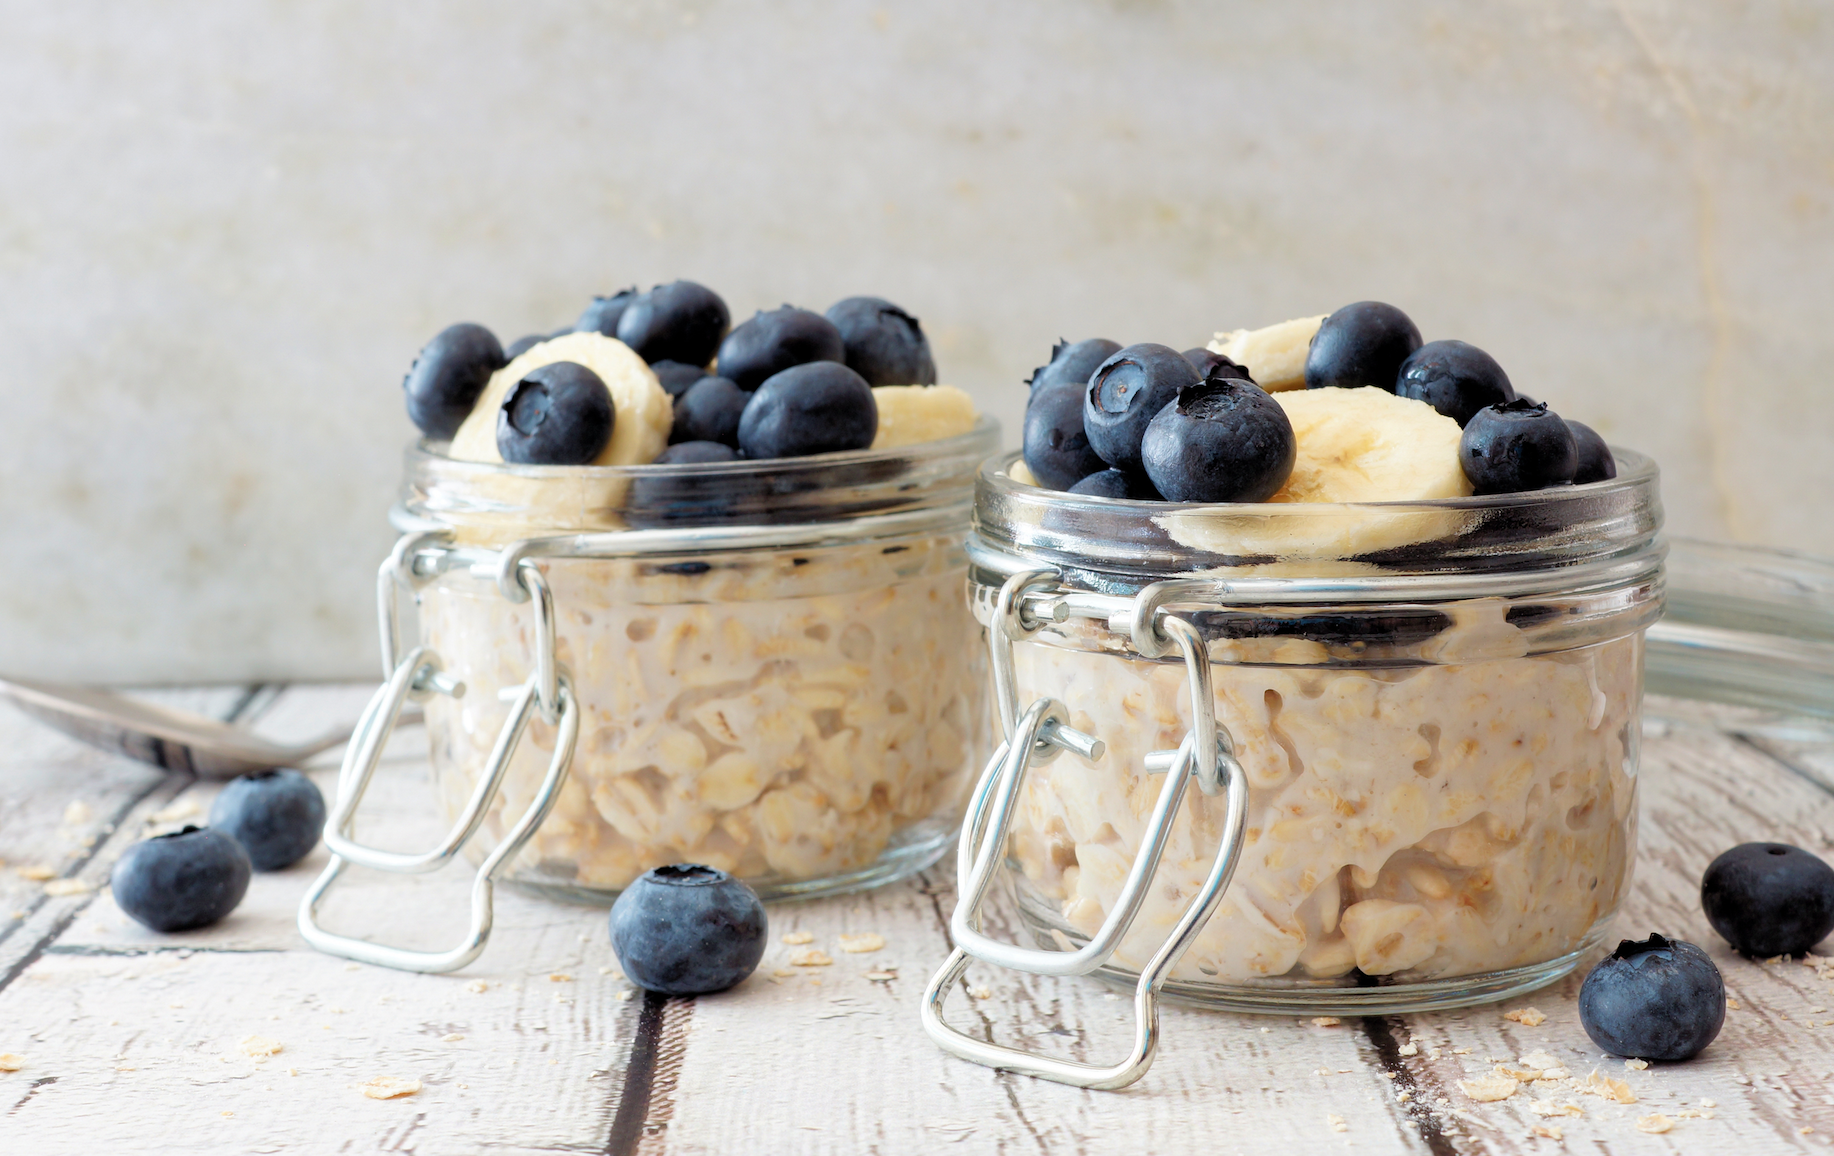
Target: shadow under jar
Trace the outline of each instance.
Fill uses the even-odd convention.
[[[573,766],[551,810],[504,874],[505,881],[566,898],[607,903],[645,869],[683,861],[710,865],[744,878],[765,900],[822,895],[881,884],[929,866],[954,838],[976,735],[986,727],[984,646],[964,598],[964,538],[975,468],[998,444],[998,425],[987,418],[959,437],[890,449],[768,461],[637,467],[540,467],[457,462],[427,442],[409,451],[404,501],[393,517],[402,532],[428,534],[435,565],[406,563],[418,601],[421,639],[467,689],[463,697],[433,696],[425,705],[436,791],[447,817],[460,814],[489,761],[515,694],[538,668],[535,600],[506,598],[499,577],[533,563],[553,600],[554,653],[580,711]],[[468,854],[475,861],[497,845],[536,795],[554,750],[557,728],[535,717]]]
[[[1016,483],[1006,472],[1013,455],[987,463],[979,479],[969,585],[977,616],[998,634],[1000,589],[1015,573],[1041,571],[1015,606],[1011,670],[1018,709],[1046,697],[1063,705],[1070,726],[1106,745],[1093,762],[1067,750],[1024,771],[1004,855],[1023,921],[1041,947],[1072,950],[1087,944],[1114,909],[1164,783],[1147,754],[1179,748],[1194,724],[1181,652],[1147,659],[1133,641],[1139,598],[1194,627],[1212,686],[1215,718],[1247,782],[1248,809],[1233,878],[1162,987],[1170,996],[1240,1010],[1374,1014],[1463,1006],[1508,997],[1560,978],[1604,936],[1629,883],[1635,852],[1644,630],[1661,614],[1662,558],[1657,471],[1650,459],[1620,449],[1615,480],[1511,495],[1386,504],[1188,506],[1083,498]],[[1117,950],[1096,974],[1132,985],[1206,883],[1225,827],[1225,797],[1188,790],[1174,815],[1157,873]]]

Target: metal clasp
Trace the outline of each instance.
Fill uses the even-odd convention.
[[[439,657],[429,647],[417,647],[397,662],[392,661],[401,641],[395,601],[401,585],[417,589],[431,579],[416,568],[418,557],[438,535],[404,535],[379,575],[379,607],[385,658],[392,660],[386,681],[368,703],[347,748],[338,781],[338,794],[324,834],[331,861],[302,899],[296,920],[302,936],[316,949],[355,960],[405,970],[434,973],[454,971],[474,961],[487,944],[493,924],[494,883],[502,868],[519,853],[552,809],[571,767],[579,731],[579,710],[568,674],[557,663],[553,597],[535,562],[524,559],[511,569],[536,612],[536,668],[517,693],[484,769],[459,816],[442,842],[425,852],[394,852],[358,843],[352,825],[406,700],[440,694],[461,698],[466,688],[442,670]],[[394,873],[419,874],[440,869],[479,832],[532,718],[537,713],[557,729],[554,750],[545,775],[529,806],[479,867],[473,880],[469,929],[463,941],[447,951],[416,951],[329,932],[318,923],[318,908],[329,889],[350,863]]]
[[[1001,587],[989,633],[996,698],[1007,740],[995,751],[970,796],[957,853],[959,894],[950,929],[956,948],[930,982],[920,1010],[925,1031],[943,1049],[972,1062],[1083,1087],[1114,1090],[1135,1083],[1151,1066],[1159,1042],[1157,998],[1169,973],[1214,912],[1238,862],[1246,825],[1248,785],[1228,734],[1215,720],[1208,656],[1199,633],[1188,620],[1164,613],[1165,603],[1186,590],[1183,582],[1160,583],[1141,591],[1126,615],[1105,616],[1113,627],[1127,630],[1140,654],[1157,659],[1176,647],[1184,657],[1191,694],[1193,727],[1176,751],[1155,751],[1146,756],[1146,773],[1169,771],[1144,832],[1142,846],[1104,923],[1082,948],[1072,952],[1029,949],[993,940],[980,931],[981,906],[1003,857],[1017,799],[1027,770],[1067,749],[1094,760],[1103,756],[1101,741],[1071,729],[1065,706],[1045,697],[1018,714],[1012,643],[1070,615],[1071,600],[1052,596],[1056,573],[1035,570],[1016,573]],[[1135,990],[1136,1029],[1133,1049],[1123,1061],[1108,1067],[1063,1060],[970,1037],[948,1026],[941,1016],[948,989],[959,980],[971,958],[1035,975],[1088,975],[1108,963],[1137,916],[1168,841],[1177,811],[1193,776],[1208,795],[1226,791],[1226,815],[1218,852],[1207,877],[1170,935],[1141,972]]]

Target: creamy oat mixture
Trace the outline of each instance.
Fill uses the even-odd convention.
[[[557,805],[525,849],[517,867],[543,881],[614,890],[656,864],[696,861],[747,877],[815,878],[869,867],[899,831],[928,819],[955,820],[976,737],[985,729],[984,647],[962,594],[962,550],[953,536],[888,545],[883,542],[765,554],[735,554],[688,562],[565,559],[546,567],[557,613],[558,655],[584,708],[575,762]],[[470,689],[461,700],[437,698],[427,705],[439,794],[455,814],[484,766],[507,712],[496,691],[520,685],[534,665],[531,609],[510,604],[488,582],[453,576],[426,590],[421,611],[424,635]],[[493,843],[523,811],[547,768],[554,730],[534,722],[484,830]]]
[[[1529,655],[1499,602],[1480,600],[1448,608],[1454,622],[1433,644],[1439,664],[1389,669],[1213,664],[1219,722],[1229,729],[1252,788],[1244,856],[1218,910],[1172,974],[1184,981],[1239,982],[1277,977],[1330,978],[1352,971],[1422,980],[1534,964],[1576,949],[1618,905],[1634,852],[1636,811],[1634,767],[1641,680],[1640,634],[1558,654]],[[1133,660],[1091,649],[1021,642],[1015,652],[1021,702],[1046,694],[1066,703],[1074,726],[1107,742],[1106,756],[1093,765],[1068,754],[1030,771],[1010,849],[1029,886],[1085,935],[1099,927],[1134,857],[1161,780],[1141,772],[1147,751],[1177,747],[1190,726],[1182,663]],[[1224,801],[1188,791],[1149,898],[1114,959],[1139,970],[1167,935],[1212,864]],[[1323,646],[1299,639],[1263,646],[1214,645],[1212,659],[1290,663],[1322,660]]]

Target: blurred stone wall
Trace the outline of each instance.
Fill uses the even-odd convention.
[[[890,296],[923,318],[946,379],[971,389],[1016,439],[1025,377],[1059,335],[1196,345],[1218,328],[1256,326],[1374,296],[1406,307],[1429,338],[1459,336],[1494,353],[1521,389],[1660,459],[1674,531],[1834,554],[1834,243],[1834,10],[1815,3],[1127,3],[944,0],[922,5],[723,2],[170,3],[138,7],[72,0],[6,4],[0,86],[0,670],[106,681],[369,676],[375,660],[371,575],[392,539],[384,521],[409,433],[396,385],[420,342],[451,320],[481,320],[506,339],[568,322],[592,292],[686,276],[717,288],[740,316],[787,301],[819,308],[854,292]]]

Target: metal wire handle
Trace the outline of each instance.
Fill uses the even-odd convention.
[[[1246,826],[1248,783],[1228,733],[1215,719],[1208,656],[1198,630],[1184,619],[1162,614],[1162,603],[1185,592],[1182,583],[1161,583],[1140,592],[1124,624],[1142,655],[1158,658],[1176,647],[1184,656],[1192,702],[1193,727],[1176,751],[1153,751],[1145,758],[1147,773],[1169,772],[1145,830],[1143,844],[1102,927],[1076,952],[1030,949],[993,940],[980,931],[981,907],[1003,855],[1018,795],[1027,769],[1068,749],[1094,760],[1103,756],[1103,743],[1071,728],[1064,704],[1042,697],[1018,715],[1012,643],[1068,616],[1068,602],[1058,600],[1047,618],[1028,610],[1028,596],[1057,582],[1054,571],[1017,572],[1001,587],[989,635],[996,699],[1007,739],[994,753],[971,794],[957,851],[959,895],[950,928],[956,948],[928,985],[920,1012],[925,1031],[942,1049],[972,1062],[1083,1087],[1114,1090],[1134,1083],[1151,1067],[1158,1044],[1157,998],[1168,974],[1216,909],[1238,862]],[[1107,964],[1137,916],[1164,851],[1179,805],[1193,776],[1208,795],[1226,791],[1226,813],[1219,848],[1209,874],[1170,935],[1141,972],[1135,990],[1136,1031],[1132,1052],[1119,1064],[1103,1066],[1063,1060],[970,1037],[948,1026],[941,1013],[948,994],[972,958],[1031,974],[1085,975]]]
[[[425,852],[393,852],[357,842],[353,822],[407,699],[439,693],[461,698],[466,688],[443,671],[437,654],[427,647],[417,647],[391,666],[387,679],[367,705],[348,745],[338,780],[338,794],[323,837],[332,854],[330,863],[301,900],[296,923],[303,937],[317,950],[359,961],[410,971],[441,973],[456,970],[474,961],[488,943],[494,920],[494,882],[501,869],[518,854],[550,812],[570,770],[578,739],[579,711],[569,676],[557,663],[552,595],[535,562],[523,559],[513,570],[536,614],[536,666],[516,695],[490,756],[459,817],[441,842]],[[499,792],[517,748],[535,714],[557,728],[554,751],[544,778],[527,808],[479,868],[473,879],[469,928],[463,941],[447,951],[421,951],[395,947],[328,931],[318,922],[318,908],[332,885],[351,863],[393,873],[418,874],[440,869],[477,834]],[[417,589],[429,579],[417,569],[420,554],[440,551],[436,535],[405,535],[379,573],[379,607],[385,658],[393,659],[400,642],[396,595],[401,586]]]

